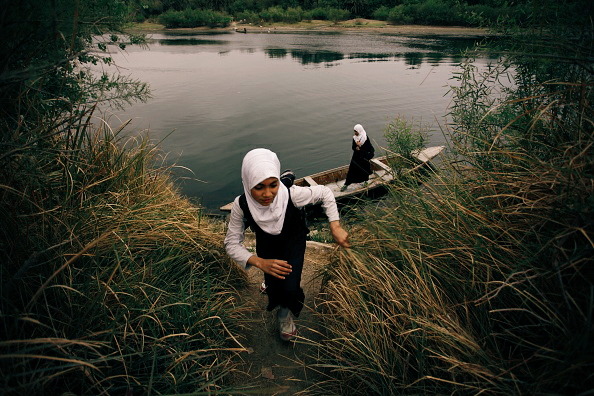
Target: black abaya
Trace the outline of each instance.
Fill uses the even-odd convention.
[[[369,180],[369,177],[372,173],[370,162],[374,155],[374,149],[368,138],[357,151],[357,145],[353,139],[352,146],[353,153],[346,179],[345,185],[364,182]]]

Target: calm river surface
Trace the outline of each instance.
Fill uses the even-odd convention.
[[[430,145],[443,144],[446,140],[439,130],[451,100],[448,88],[461,60],[460,53],[478,39],[435,37],[412,37],[373,33],[230,33],[212,34],[152,34],[148,48],[128,47],[126,52],[112,54],[122,73],[150,84],[153,97],[147,103],[138,103],[121,110],[112,110],[108,121],[114,126],[130,118],[134,121],[128,129],[136,133],[147,132],[154,141],[164,138],[161,149],[169,154],[167,159],[194,172],[180,171],[180,175],[189,178],[179,182],[183,193],[201,203],[212,212],[241,193],[240,168],[243,155],[252,148],[265,147],[278,153],[283,168],[292,168],[298,177],[346,164],[350,161],[352,128],[357,122],[364,126],[379,155],[385,145],[383,132],[388,122],[396,116],[432,124],[434,132],[430,135]],[[487,64],[487,58],[477,62]]]

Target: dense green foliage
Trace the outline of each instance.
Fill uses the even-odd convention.
[[[232,18],[219,12],[207,10],[197,10],[188,9],[181,11],[176,11],[170,10],[160,15],[158,19],[161,24],[168,28],[187,28],[204,26],[213,27],[224,27],[229,25]]]
[[[260,12],[248,11],[242,11],[235,13],[235,19],[243,23],[248,23],[257,24],[265,22],[270,23],[274,22],[295,23],[301,21],[310,21],[314,19],[321,20],[325,20],[335,22],[348,19],[350,15],[348,11],[340,9],[327,7],[325,8],[317,8],[310,10],[304,10],[299,7],[294,8],[290,7],[286,9],[277,6],[273,6]]]
[[[389,122],[384,131],[384,136],[386,140],[388,152],[390,157],[390,165],[397,171],[404,168],[409,168],[410,164],[414,163],[413,158],[413,154],[426,147],[429,130],[427,126],[420,122],[415,123],[414,120],[409,121],[400,117],[397,117]]]
[[[351,18],[372,18],[387,21],[394,24],[484,26],[502,23],[518,26],[546,26],[553,21],[571,19],[581,25],[587,20],[592,6],[588,0],[566,0],[562,1],[540,0],[530,0],[515,2],[500,0],[322,0],[138,0],[131,0],[128,4],[128,12],[133,20],[140,21],[172,11],[199,10],[215,10],[233,16],[237,21],[244,20],[253,23],[271,22],[272,21],[290,23],[303,20],[318,19],[336,21]],[[270,17],[270,9],[281,10],[288,14],[286,18]],[[301,10],[298,14],[294,10]]]
[[[93,43],[93,36],[108,31],[117,31],[126,17],[126,9],[120,1],[82,2],[77,8],[69,1],[49,2],[26,0],[5,8],[0,16],[0,22],[6,37],[0,45],[0,99],[0,116],[3,122],[11,123],[1,127],[13,127],[18,124],[17,114],[22,116],[24,122],[30,122],[46,115],[55,117],[63,111],[68,111],[80,103],[92,104],[98,101],[116,98],[124,99],[142,95],[146,87],[141,84],[129,84],[121,78],[105,75],[97,77],[80,66],[87,64],[111,63],[109,56],[100,56],[114,44],[124,49],[125,44],[121,42],[121,36],[115,35],[105,36]]]

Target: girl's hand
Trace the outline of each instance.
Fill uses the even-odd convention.
[[[348,232],[341,227],[339,221],[330,221],[330,227],[332,235],[337,244],[345,248],[349,248],[351,246],[348,237]]]
[[[265,259],[258,257],[254,255],[248,259],[248,264],[255,266],[263,271],[263,272],[273,276],[280,279],[285,279],[285,277],[291,273],[292,269],[291,265],[287,261],[283,260],[271,259]]]

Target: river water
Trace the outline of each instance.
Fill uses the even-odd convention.
[[[473,45],[479,38],[419,37],[373,33],[273,33],[157,34],[150,35],[148,48],[128,47],[126,51],[112,54],[121,74],[149,83],[153,97],[147,103],[137,103],[120,110],[111,109],[107,120],[113,125],[128,119],[133,119],[129,131],[148,134],[154,140],[163,140],[159,147],[168,154],[167,160],[192,171],[178,170],[181,191],[213,212],[241,193],[240,167],[243,155],[252,148],[265,147],[277,152],[283,168],[292,168],[299,177],[349,163],[351,153],[351,140],[353,125],[363,124],[379,156],[385,146],[384,129],[390,120],[397,116],[431,125],[430,145],[444,144],[445,138],[440,129],[445,127],[444,117],[450,104],[449,85],[456,83],[452,78],[462,60],[462,51]],[[489,59],[478,59],[478,63],[487,64]]]

